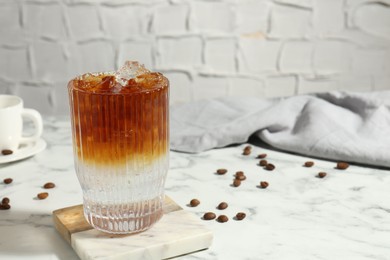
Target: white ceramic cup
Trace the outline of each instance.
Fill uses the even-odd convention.
[[[23,108],[23,101],[20,97],[16,96],[8,95],[0,95],[0,151],[5,150],[9,150],[16,151],[20,144],[28,143],[37,141],[42,134],[43,128],[42,118],[38,111],[31,109],[27,109]],[[33,135],[27,136],[23,136],[23,118],[29,119],[32,121],[35,127],[35,131]]]

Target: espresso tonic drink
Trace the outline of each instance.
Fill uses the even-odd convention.
[[[162,208],[164,197],[164,185],[168,168],[169,154],[168,112],[169,104],[169,82],[162,74],[148,71],[136,62],[127,62],[118,72],[92,73],[85,74],[70,81],[68,87],[70,102],[74,152],[76,172],[83,191],[84,213],[87,220],[94,228],[107,232],[120,234],[140,232],[148,228],[160,219],[163,213]]]

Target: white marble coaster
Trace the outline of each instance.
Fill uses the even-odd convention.
[[[125,236],[115,236],[101,232],[97,230],[89,228],[85,228],[87,225],[76,225],[78,228],[69,227],[69,216],[74,219],[75,213],[75,207],[80,208],[80,206],[72,207],[55,211],[54,216],[56,227],[62,236],[70,243],[72,247],[81,259],[165,259],[201,250],[210,247],[213,237],[212,232],[204,226],[201,220],[193,214],[182,209],[171,200],[169,206],[165,209],[165,213],[161,220],[150,229],[144,232],[138,234]]]

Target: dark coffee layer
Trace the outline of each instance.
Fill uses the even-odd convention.
[[[168,126],[168,109],[169,81],[159,73],[150,73],[142,75],[128,81],[126,86],[122,87],[111,73],[101,74],[86,74],[69,82],[68,87],[70,100],[75,150],[80,162],[88,162],[100,165],[113,165],[124,164],[131,160],[147,162],[151,162],[168,152],[169,145]]]

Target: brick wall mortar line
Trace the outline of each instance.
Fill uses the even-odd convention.
[[[29,71],[31,75],[32,79],[36,79],[37,73],[36,74],[37,67],[36,69],[35,62],[33,52],[33,50],[31,45],[30,44],[27,48],[27,60]]]
[[[278,6],[282,6],[291,8],[301,10],[309,11],[313,11],[314,8],[312,7],[308,7],[304,6],[294,3],[291,2],[289,3],[280,2],[273,0],[273,4]]]
[[[286,41],[283,41],[278,51],[277,57],[276,68],[278,72],[282,72],[281,66],[281,62],[283,54],[284,49],[286,44]]]

